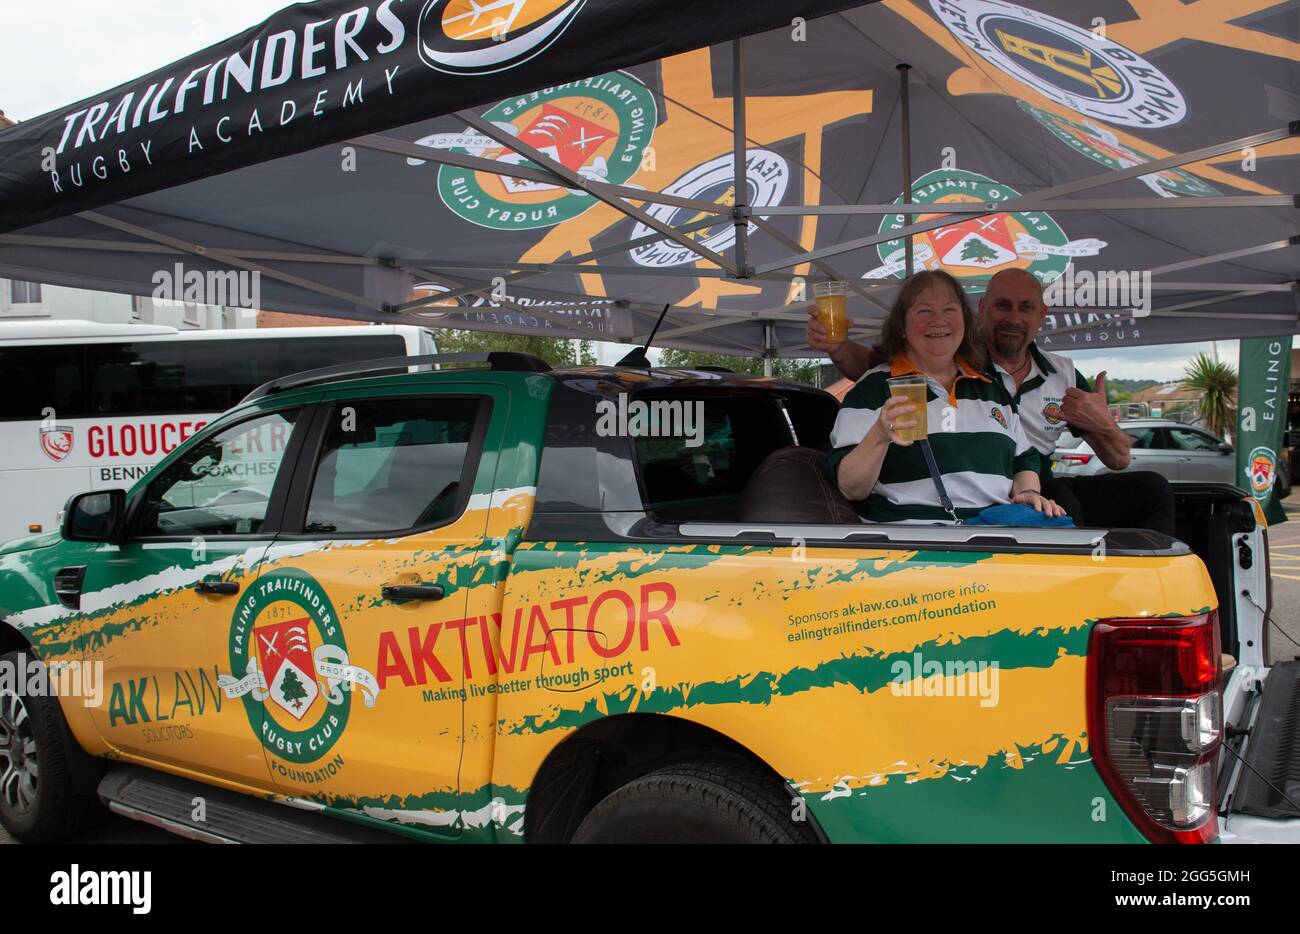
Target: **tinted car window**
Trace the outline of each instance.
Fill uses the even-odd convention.
[[[1216,439],[1209,435],[1195,430],[1182,428],[1170,428],[1169,432],[1175,448],[1188,451],[1218,451],[1220,442]]]
[[[190,447],[148,483],[137,533],[143,536],[211,536],[256,534],[262,529],[274,487],[298,414],[296,409],[258,417],[226,429]]]
[[[304,530],[309,533],[372,533],[402,531],[429,527],[456,517],[471,479],[466,466],[477,459],[477,452],[471,450],[473,431],[482,402],[476,399],[421,397],[365,400],[338,405],[329,417],[312,485]]]
[[[1159,430],[1155,428],[1146,428],[1144,429],[1129,429],[1125,431],[1133,441],[1132,447],[1135,449],[1151,449],[1160,447],[1159,440]]]

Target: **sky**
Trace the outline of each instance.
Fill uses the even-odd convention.
[[[64,0],[60,3],[42,3],[31,0],[7,0],[0,4],[0,109],[13,120],[29,119],[127,81],[197,51],[253,25],[289,3],[284,0],[111,0]],[[1180,377],[1187,362],[1200,352],[1210,353],[1209,343],[1118,350],[1078,351],[1066,354],[1089,376],[1103,369],[1116,378],[1172,380]],[[1220,359],[1236,364],[1237,341],[1220,341],[1218,347]],[[614,344],[603,350],[602,359],[613,360],[622,352]]]

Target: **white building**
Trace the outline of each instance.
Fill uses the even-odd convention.
[[[251,328],[257,326],[256,310],[252,309],[163,301],[150,298],[14,280],[0,279],[0,320],[24,320],[78,319],[107,324],[153,324],[169,326],[181,330]]]

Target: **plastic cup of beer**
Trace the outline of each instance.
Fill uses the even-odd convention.
[[[848,285],[843,281],[814,282],[814,299],[819,311],[819,320],[825,329],[828,342],[835,344],[841,343],[847,339],[847,325],[846,304]]]
[[[904,414],[899,418],[917,421],[914,428],[898,429],[895,433],[900,440],[916,442],[928,438],[927,397],[927,380],[923,375],[913,375],[894,377],[887,380],[891,397],[905,397],[916,406],[916,411]]]

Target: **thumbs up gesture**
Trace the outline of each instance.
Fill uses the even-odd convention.
[[[1072,387],[1066,391],[1062,404],[1062,411],[1070,427],[1080,433],[1091,433],[1105,431],[1116,423],[1109,410],[1106,392],[1106,374],[1104,370],[1096,378],[1094,389],[1090,392],[1077,387]]]

